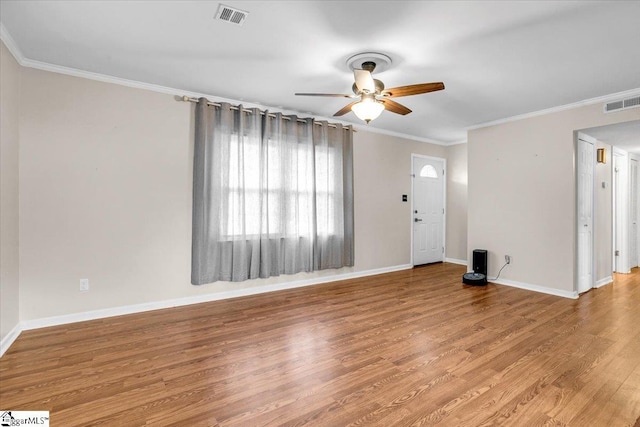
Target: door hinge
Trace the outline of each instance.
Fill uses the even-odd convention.
[[[615,251],[614,255],[616,256],[620,256],[620,252],[619,250],[615,250]]]
[[[445,214],[445,210],[443,207],[442,213]]]
[[[444,247],[442,247],[442,252],[444,255]]]

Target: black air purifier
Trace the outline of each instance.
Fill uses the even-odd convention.
[[[465,284],[478,286],[487,284],[488,258],[488,254],[487,250],[477,249],[473,251],[472,267],[473,265],[473,272],[470,272],[463,275],[463,283]]]

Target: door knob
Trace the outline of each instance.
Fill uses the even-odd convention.
[[[415,218],[414,217],[414,222],[421,222],[422,220],[423,219]]]

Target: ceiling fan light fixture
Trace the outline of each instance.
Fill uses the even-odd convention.
[[[357,117],[366,122],[367,124],[371,121],[375,119],[381,114],[384,109],[384,105],[374,99],[370,98],[365,98],[360,102],[354,104],[351,108]]]

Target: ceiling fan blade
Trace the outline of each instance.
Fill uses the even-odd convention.
[[[373,93],[375,92],[375,84],[370,71],[358,69],[354,69],[354,75],[356,87],[362,92]]]
[[[408,108],[396,102],[389,99],[384,99],[384,98],[379,100],[384,106],[386,110],[395,113],[402,115],[405,115],[410,113],[413,111]]]
[[[443,90],[445,89],[444,83],[440,82],[434,82],[432,83],[427,83],[417,84],[386,89],[382,93],[383,97],[389,98],[407,96],[420,94]]]
[[[344,94],[335,94],[315,93],[295,93],[295,95],[300,96],[313,96],[334,97],[339,97],[352,98],[356,97],[356,95]]]
[[[351,107],[355,104],[361,101],[359,100],[352,102],[347,105],[334,114],[334,116],[341,116],[351,111]]]

